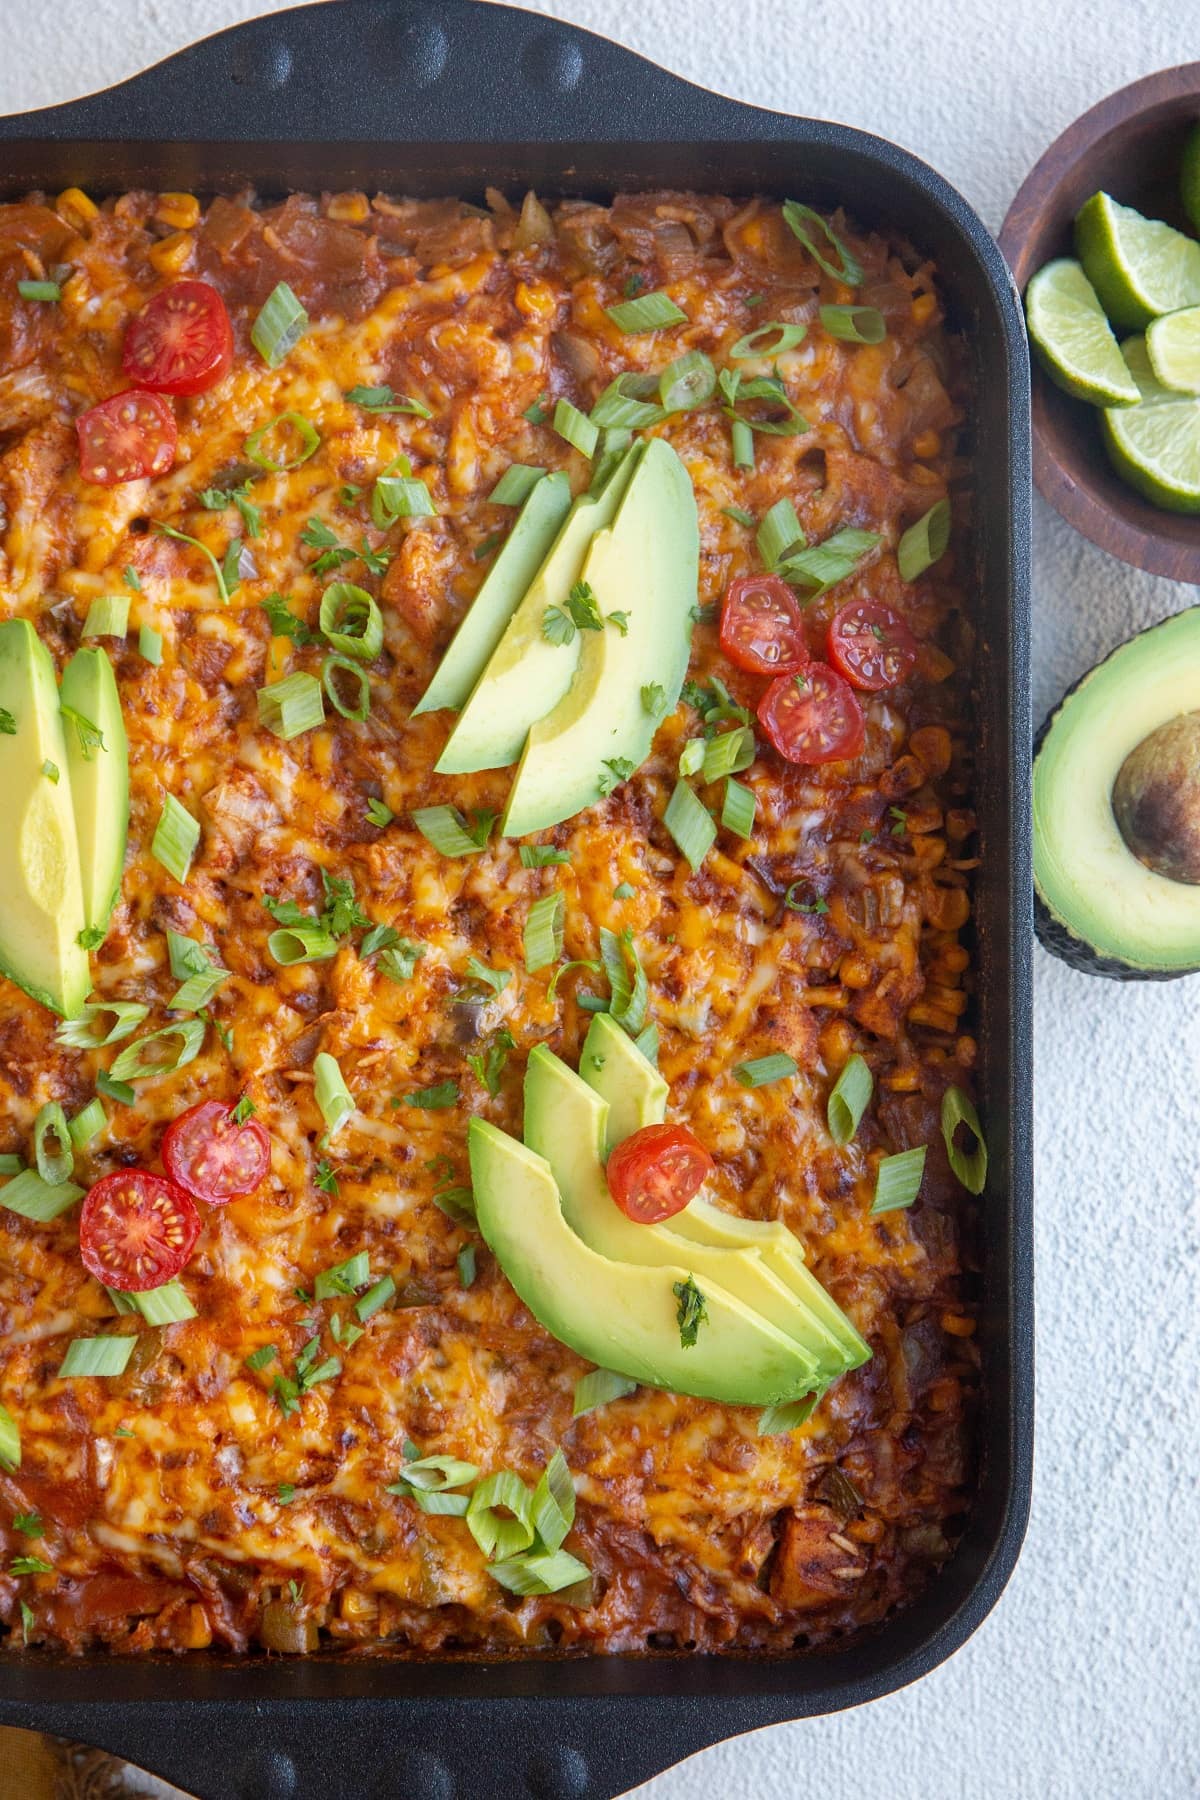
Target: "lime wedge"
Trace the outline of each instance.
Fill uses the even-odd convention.
[[[1200,395],[1200,305],[1160,316],[1147,327],[1146,348],[1150,364],[1157,381],[1166,388],[1185,394]]]
[[[1101,416],[1103,436],[1111,459],[1119,475],[1155,505],[1176,513],[1200,513],[1200,400],[1164,388],[1154,377],[1143,337],[1133,337],[1122,346],[1123,355],[1143,397],[1137,406],[1104,409]]]
[[[1064,257],[1041,268],[1028,283],[1025,299],[1029,335],[1050,378],[1069,394],[1096,405],[1110,407],[1136,404],[1140,395],[1093,288],[1079,262]]]
[[[1185,146],[1181,168],[1181,196],[1184,209],[1193,226],[1200,232],[1200,122],[1192,128]]]
[[[1120,205],[1101,191],[1087,201],[1075,219],[1075,246],[1082,265],[1112,323],[1123,326],[1145,327],[1155,316],[1200,304],[1200,244],[1163,223],[1147,219],[1134,210]]]

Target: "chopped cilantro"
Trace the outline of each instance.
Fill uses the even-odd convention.
[[[497,1095],[503,1071],[510,1051],[516,1047],[514,1038],[507,1028],[502,1028],[492,1039],[487,1050],[472,1054],[467,1057],[467,1063],[475,1077],[493,1098]]]
[[[334,1167],[327,1159],[323,1158],[318,1161],[314,1177],[315,1185],[321,1190],[336,1197],[339,1193],[339,1186]]]
[[[678,1300],[677,1317],[681,1346],[686,1348],[695,1346],[700,1325],[707,1321],[706,1301],[690,1273],[685,1281],[673,1284],[673,1292]]]
[[[634,773],[635,765],[631,760],[624,758],[604,759],[603,769],[609,772],[599,776],[599,790],[602,795],[610,795],[618,785],[628,779]]]

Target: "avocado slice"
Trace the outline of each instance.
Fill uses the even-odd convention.
[[[553,544],[508,623],[464,707],[436,766],[439,773],[458,773],[507,766],[519,759],[531,726],[553,708],[570,685],[580,653],[580,633],[568,644],[551,644],[542,633],[547,608],[564,606],[577,579],[594,534],[611,523],[639,460],[642,447],[635,444],[601,492],[577,497]]]
[[[695,497],[686,468],[665,440],[649,440],[610,529],[598,531],[581,570],[603,616],[625,614],[624,632],[609,622],[601,631],[585,630],[573,681],[560,700],[532,725],[500,828],[504,835],[518,838],[569,818],[597,801],[622,771],[629,774],[646,759],[657,724],[677,703],[687,665],[698,578],[699,537]],[[642,689],[655,686],[663,693],[651,711]]]
[[[571,507],[570,485],[564,473],[553,473],[537,481],[523,504],[511,531],[456,632],[424,694],[413,709],[413,715],[443,709],[461,709],[492,654],[519,603],[547,555]]]
[[[870,1359],[869,1346],[805,1264],[802,1244],[782,1222],[746,1219],[726,1212],[698,1194],[685,1209],[660,1228],[682,1242],[679,1254],[686,1257],[687,1246],[699,1245],[733,1251],[753,1251],[811,1315],[814,1327],[832,1339],[842,1359],[838,1369],[858,1366]],[[608,1014],[596,1014],[590,1026],[580,1059],[580,1077],[609,1104],[605,1152],[637,1130],[665,1119],[667,1084],[654,1066]]]
[[[588,1360],[645,1384],[737,1405],[766,1406],[798,1398],[811,1391],[810,1363],[793,1340],[775,1329],[715,1283],[700,1284],[707,1312],[693,1347],[682,1346],[674,1283],[688,1280],[689,1268],[617,1263],[591,1249],[566,1223],[551,1168],[542,1157],[484,1120],[473,1118],[468,1129],[469,1156],[478,1223],[485,1239],[522,1301],[550,1334]]]
[[[4,814],[0,833],[0,969],[33,998],[65,1017],[79,1016],[90,988],[89,957],[78,941],[85,919],[68,759],[53,663],[29,621],[21,619],[0,624],[0,808]]]
[[[61,702],[96,727],[103,739],[102,747],[84,741],[68,719],[64,731],[79,854],[85,918],[89,931],[105,933],[121,887],[129,817],[128,745],[118,689],[111,664],[103,648],[89,647],[77,651],[65,668],[61,686]]]
[[[794,1339],[807,1364],[809,1377],[826,1381],[842,1371],[842,1362],[824,1333],[810,1331],[807,1311],[751,1249],[728,1249],[695,1242],[686,1244],[663,1225],[634,1223],[618,1208],[609,1191],[602,1156],[608,1104],[543,1044],[530,1053],[525,1080],[525,1139],[527,1146],[546,1159],[558,1186],[563,1214],[568,1224],[591,1248],[617,1262],[689,1269],[704,1292],[715,1282],[780,1331]]]
[[[1177,736],[1161,729],[1200,711],[1200,605],[1145,630],[1111,653],[1068,692],[1037,738],[1033,774],[1033,850],[1038,935],[1048,949],[1082,971],[1122,979],[1165,979],[1200,971],[1200,884],[1188,877],[1187,845],[1200,819],[1200,767],[1171,773],[1167,748]],[[1134,848],[1122,833],[1120,811]]]

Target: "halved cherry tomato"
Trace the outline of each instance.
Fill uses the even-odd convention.
[[[759,704],[757,715],[769,740],[782,757],[794,763],[815,764],[857,756],[865,741],[865,721],[855,694],[843,678],[827,665],[815,662],[799,673],[784,675],[772,682]]]
[[[136,1167],[105,1176],[89,1190],[82,1207],[79,1226],[81,1257],[86,1268],[103,1284],[124,1292],[138,1292],[154,1288],[174,1278],[186,1264],[200,1231],[201,1217],[191,1197],[172,1181]]]
[[[264,1127],[253,1118],[239,1125],[233,1118],[230,1106],[212,1099],[189,1108],[168,1127],[161,1146],[162,1161],[172,1179],[191,1194],[211,1205],[223,1205],[233,1198],[251,1193],[259,1184],[270,1167],[270,1138]]]
[[[180,395],[192,395],[209,389],[229,371],[233,353],[233,337],[229,317],[221,296],[208,282],[186,279],[175,283],[156,295],[127,326],[121,365],[130,379],[144,389]]]
[[[735,665],[750,672],[773,675],[803,666],[808,659],[801,608],[792,590],[780,576],[766,574],[738,577],[730,583],[721,609],[720,642],[724,654]]]
[[[840,609],[830,622],[827,644],[829,660],[855,687],[869,692],[893,686],[906,678],[915,664],[919,646],[905,622],[892,608],[881,602],[865,600],[851,602]]]
[[[102,402],[80,415],[76,421],[82,479],[108,487],[166,473],[174,466],[178,437],[174,416],[167,402],[156,394],[129,389]]]
[[[644,1127],[618,1145],[609,1157],[606,1174],[610,1192],[618,1207],[634,1222],[651,1224],[670,1218],[684,1209],[714,1170],[713,1159],[691,1131],[681,1125],[657,1124]]]

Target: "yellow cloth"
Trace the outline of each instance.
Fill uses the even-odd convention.
[[[0,1727],[0,1800],[188,1800],[177,1789],[106,1754],[22,1730]]]

